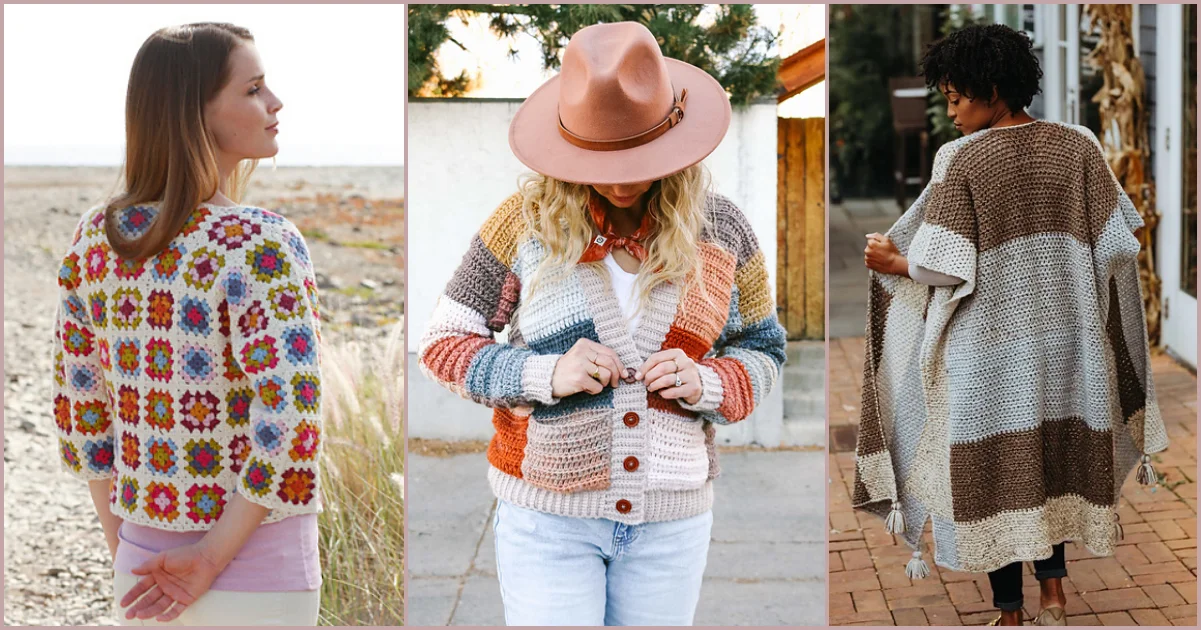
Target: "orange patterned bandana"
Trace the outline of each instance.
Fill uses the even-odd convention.
[[[593,193],[589,195],[589,210],[593,221],[601,233],[594,238],[581,257],[579,262],[584,263],[600,261],[614,248],[623,248],[639,261],[645,261],[647,254],[646,249],[641,243],[649,234],[653,227],[653,220],[649,211],[644,212],[640,226],[633,232],[626,236],[619,236],[615,234],[600,200],[600,195]]]

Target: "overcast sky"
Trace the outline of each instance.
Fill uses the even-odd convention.
[[[123,158],[125,92],[132,60],[144,40],[159,27],[199,21],[225,21],[246,27],[254,34],[270,86],[285,104],[280,113],[279,165],[396,165],[403,164],[404,120],[404,6],[396,5],[4,5],[4,159],[8,164],[119,164]]]

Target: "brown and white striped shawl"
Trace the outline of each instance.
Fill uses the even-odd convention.
[[[920,266],[963,279],[959,285],[932,288],[900,275],[872,273],[853,506],[886,518],[886,528],[900,534],[916,552],[908,570],[922,578],[919,541],[927,517],[932,520],[935,563],[952,570],[985,573],[1015,561],[1049,558],[1054,543],[1077,539],[1096,555],[1111,555],[1120,534],[1115,506],[1124,480],[1142,458],[1139,480],[1154,474],[1146,454],[1164,450],[1168,445],[1151,378],[1148,343],[1136,260],[1140,245],[1132,231],[1144,223],[1106,164],[1095,136],[1085,127],[1038,121],[1027,124],[981,131],[949,143],[938,151],[930,184],[887,233],[903,255]]]

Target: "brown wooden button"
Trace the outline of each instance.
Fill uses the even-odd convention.
[[[625,470],[629,472],[633,472],[637,470],[639,466],[639,460],[633,456],[628,456],[623,462]]]
[[[631,427],[635,427],[639,423],[640,419],[639,415],[634,412],[627,412],[623,417],[623,421],[626,426]]]
[[[615,506],[618,512],[624,514],[629,513],[632,509],[632,505],[627,499],[622,499],[617,501]]]

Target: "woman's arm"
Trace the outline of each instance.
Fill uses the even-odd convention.
[[[111,492],[111,480],[97,479],[88,482],[90,495],[104,533],[110,552],[110,557],[115,557],[118,544],[118,531],[123,521],[120,517],[113,513],[109,507]]]

